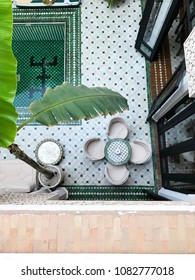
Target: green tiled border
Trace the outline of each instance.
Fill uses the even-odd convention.
[[[114,201],[118,200],[119,201],[132,201],[147,200],[151,200],[143,190],[145,189],[150,191],[154,191],[154,188],[149,186],[125,186],[127,185],[115,186],[110,185],[108,186],[65,186],[69,193],[69,200],[99,200]]]
[[[150,134],[152,149],[153,153],[152,154],[153,170],[154,178],[154,184],[153,191],[156,193],[158,193],[158,189],[157,180],[158,177],[157,172],[156,156],[156,151],[155,153],[156,147],[154,137],[154,128],[152,124],[150,124]],[[148,109],[149,111],[152,101],[151,94],[150,79],[151,81],[149,66],[150,68],[150,62],[145,59],[146,72],[147,86],[147,91],[148,105]],[[140,0],[141,4],[141,8],[142,14],[143,14],[146,1],[147,0]]]
[[[157,177],[158,176],[157,173],[156,155],[156,148],[154,136],[154,128],[153,124],[150,124],[150,134],[152,149],[153,153],[152,154],[153,170],[154,178],[154,188],[153,190],[156,194],[158,192]],[[152,101],[151,96],[150,79],[149,63],[150,62],[146,61],[146,70],[147,88],[148,106],[148,111],[149,109]]]
[[[32,23],[40,22],[38,23],[51,22],[59,22],[66,23],[66,58],[65,65],[66,63],[66,80],[74,85],[77,85],[81,83],[81,11],[79,6],[75,8],[70,8],[62,9],[64,8],[46,9],[13,9],[13,17],[14,23]],[[24,108],[24,111],[22,108],[19,110],[19,116],[18,120],[17,125],[20,125],[23,121],[31,116],[30,111],[29,113],[28,108]],[[70,125],[80,125],[82,122],[74,122]],[[38,125],[37,121],[29,124],[32,125]],[[61,125],[65,125],[64,123]]]

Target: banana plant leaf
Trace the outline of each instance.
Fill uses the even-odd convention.
[[[15,107],[13,105],[14,98],[15,98],[17,82],[16,79],[16,74],[17,62],[13,54],[12,49],[12,32],[13,26],[12,9],[12,5],[11,0],[1,0],[0,7],[0,69],[0,147],[6,148],[13,143],[17,132],[16,125],[17,115]]]
[[[121,112],[128,109],[127,100],[122,95],[107,88],[95,87],[90,88],[83,85],[73,86],[70,83],[66,82],[61,85],[53,89],[49,87],[46,91],[44,95],[43,100],[34,101],[30,106],[30,110],[33,114],[33,119],[40,123],[48,126],[52,126],[64,121],[69,122],[73,120],[88,119],[94,118],[101,115],[105,115],[109,114],[112,115],[118,112]]]

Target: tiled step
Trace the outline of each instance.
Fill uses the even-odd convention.
[[[132,186],[114,186],[110,185],[108,186],[68,186],[66,187],[69,193],[69,199],[72,200],[105,200],[110,201],[114,200],[123,201],[131,200],[135,201],[142,200],[151,200],[143,190],[145,189],[153,191],[154,187],[149,187],[140,186],[136,187]]]

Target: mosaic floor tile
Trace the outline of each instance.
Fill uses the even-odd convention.
[[[135,0],[125,1],[120,6],[112,9],[108,7],[105,1],[96,0],[92,1],[88,0],[83,0],[81,7],[81,45],[82,83],[88,86],[105,86],[120,93],[128,99],[129,110],[120,114],[126,121],[130,127],[130,131],[128,139],[130,141],[137,139],[147,140],[151,144],[151,132],[150,127],[146,120],[148,109],[147,76],[145,59],[134,47],[141,17],[141,0]],[[92,162],[84,156],[83,149],[84,142],[91,137],[99,137],[107,142],[106,129],[111,116],[107,116],[88,121],[82,121],[82,125],[74,126],[60,126],[49,128],[42,126],[32,126],[24,127],[17,136],[16,141],[30,156],[34,157],[34,152],[36,147],[39,142],[46,138],[53,138],[59,141],[64,148],[65,152],[64,157],[60,164],[66,173],[65,184],[70,192],[70,199],[91,199],[101,197],[101,199],[127,199],[131,200],[138,199],[146,199],[142,189],[147,188],[150,190],[155,190],[154,169],[152,160],[143,165],[139,165],[127,164],[130,171],[130,176],[127,182],[122,186],[114,188],[105,180],[104,171],[106,161]],[[15,158],[5,150],[1,148],[0,153],[0,159],[11,159]],[[103,190],[104,195],[100,195],[100,190]]]
[[[72,83],[74,85],[80,84],[81,80],[81,50],[80,34],[81,30],[80,17],[80,7],[76,8],[68,8],[64,9],[60,8],[50,9],[14,9],[13,16],[14,23],[13,34],[13,51],[18,61],[18,67],[17,71],[18,83],[17,92],[14,104],[17,108],[19,116],[17,123],[19,125],[32,114],[28,111],[30,103],[37,99],[41,99],[47,87],[54,87],[61,84],[65,80]],[[35,121],[28,124],[30,125],[40,125]],[[71,124],[74,125],[75,121]]]

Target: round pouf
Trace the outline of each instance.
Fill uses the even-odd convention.
[[[45,168],[53,172],[54,176],[50,179],[46,178],[43,173],[38,173],[38,179],[41,185],[47,188],[53,188],[57,186],[61,183],[63,182],[64,178],[64,174],[62,170],[59,166],[47,165],[49,166],[45,166]]]

